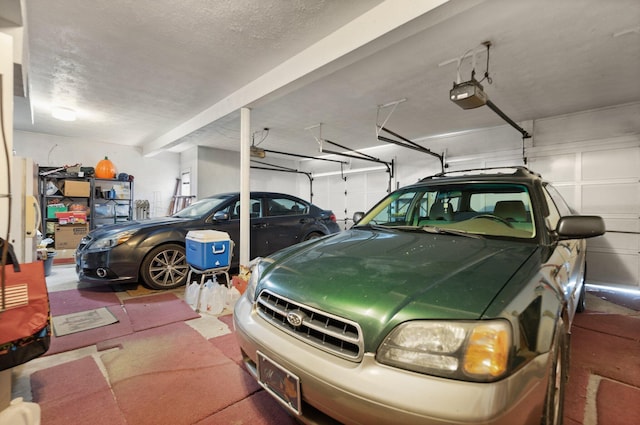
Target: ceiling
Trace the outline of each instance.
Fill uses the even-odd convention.
[[[146,156],[165,151],[180,152],[197,145],[239,151],[241,107],[251,108],[250,130],[261,148],[319,156],[319,139],[327,139],[357,150],[378,145],[375,124],[381,124],[427,147],[431,136],[506,124],[486,106],[465,111],[447,99],[458,70],[462,81],[470,79],[474,56],[477,80],[483,79],[487,65],[487,49],[481,43],[490,40],[489,77],[482,82],[488,97],[517,123],[586,110],[640,101],[640,3],[636,0],[449,0],[140,0],[31,0],[22,2],[28,60],[23,66],[27,96],[15,98],[14,129],[139,147]],[[72,108],[79,114],[75,122],[58,121],[50,116],[54,105]]]

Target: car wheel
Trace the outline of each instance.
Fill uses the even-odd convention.
[[[143,261],[141,267],[141,275],[145,284],[151,288],[156,289],[172,289],[180,286],[185,283],[189,269],[186,259],[185,248],[177,244],[166,244],[155,248],[149,252]]]
[[[566,382],[568,378],[568,341],[562,319],[560,319],[557,326],[551,351],[552,357],[545,401],[544,412],[541,425],[562,425],[563,421],[564,401]]]
[[[324,236],[324,234],[317,232],[312,232],[305,237],[304,241],[306,241],[319,238],[323,236]]]

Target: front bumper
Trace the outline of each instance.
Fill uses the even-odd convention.
[[[76,271],[79,281],[83,282],[98,283],[132,283],[138,281],[138,265],[128,256],[119,255],[114,249],[105,249],[103,250],[77,250],[75,255]],[[99,276],[98,270],[104,270],[105,276]]]
[[[247,297],[243,295],[234,307],[234,323],[237,337],[248,370],[256,377],[256,351],[260,351],[299,378],[303,404],[299,421],[309,424],[324,424],[335,423],[334,419],[348,425],[401,424],[406,425],[485,424],[490,425],[539,424],[546,390],[548,354],[538,356],[512,376],[494,383],[475,383],[445,379],[402,370],[382,365],[375,360],[374,353],[366,353],[360,364],[341,359],[317,349],[285,334],[260,318]]]

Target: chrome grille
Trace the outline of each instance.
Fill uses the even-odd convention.
[[[357,323],[341,318],[295,302],[264,289],[260,294],[257,300],[257,311],[261,317],[281,330],[313,346],[340,357],[353,361],[361,360],[363,353],[362,333]],[[295,326],[287,318],[290,314],[293,319],[301,319],[301,323]]]

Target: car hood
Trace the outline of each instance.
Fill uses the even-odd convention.
[[[191,221],[194,219],[189,219],[170,217],[160,217],[141,221],[129,221],[118,224],[109,225],[97,228],[90,232],[91,237],[95,239],[117,233],[121,231],[132,230],[150,229]]]
[[[357,322],[371,331],[382,332],[383,328],[392,327],[403,321],[422,318],[441,319],[478,319],[513,275],[538,247],[533,243],[416,232],[366,230],[353,229],[314,242],[291,247],[272,256],[274,263],[265,268],[258,289],[270,289],[277,294],[316,308]]]

